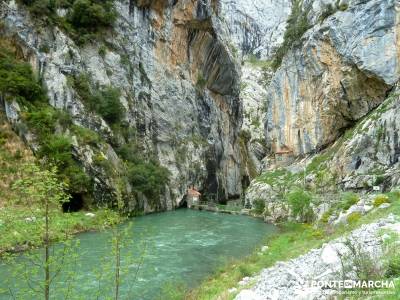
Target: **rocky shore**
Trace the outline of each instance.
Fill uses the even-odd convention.
[[[390,233],[394,233],[400,234],[400,219],[393,215],[389,216],[374,223],[364,225],[353,231],[346,237],[341,237],[323,245],[321,248],[312,250],[304,255],[286,262],[278,262],[274,266],[265,269],[258,275],[252,278],[246,278],[245,282],[250,282],[255,281],[255,285],[251,288],[242,290],[236,297],[235,300],[300,299],[329,299],[333,295],[338,293],[339,289],[331,288],[325,288],[318,286],[312,286],[311,281],[332,281],[345,279],[348,280],[357,280],[357,265],[354,261],[356,256],[378,262],[382,262],[382,257],[385,253],[387,244],[385,241],[390,239]]]

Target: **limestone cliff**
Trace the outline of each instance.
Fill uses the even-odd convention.
[[[111,203],[117,194],[122,194],[131,211],[149,211],[171,209],[180,205],[189,185],[196,185],[205,196],[214,201],[220,201],[241,195],[240,161],[238,135],[242,120],[242,106],[239,100],[239,69],[230,48],[222,42],[222,25],[218,17],[218,7],[214,1],[122,1],[114,1],[118,16],[113,28],[103,33],[102,38],[79,46],[65,31],[56,26],[43,26],[20,5],[13,1],[5,1],[2,7],[2,37],[12,39],[21,50],[24,59],[30,62],[46,88],[50,106],[66,111],[72,118],[73,124],[92,130],[100,136],[103,142],[96,145],[83,145],[73,132],[65,131],[73,138],[74,157],[93,180],[93,196],[95,203]],[[122,186],[116,175],[121,168],[122,161],[115,148],[130,143],[134,139],[140,149],[170,171],[170,180],[156,202],[149,201],[144,194],[133,192],[129,182],[123,179]],[[97,114],[88,110],[78,90],[71,82],[71,78],[77,78],[82,74],[88,76],[93,86],[113,86],[121,91],[120,100],[125,109],[123,124],[125,131],[135,133],[123,135],[115,130]],[[17,129],[24,109],[13,99],[5,99],[5,108],[9,119]],[[29,131],[21,133],[35,151],[35,137]],[[112,171],[104,167],[104,161],[111,165]],[[59,10],[58,15],[64,15],[65,11]]]
[[[312,209],[320,217],[327,208],[327,203],[337,202],[338,190],[369,192],[378,186],[381,191],[388,191],[399,186],[398,122],[396,116],[399,105],[398,82],[400,77],[399,2],[374,0],[364,1],[322,1],[297,1],[301,8],[295,13],[305,18],[302,24],[305,30],[286,50],[279,65],[266,89],[265,135],[267,148],[266,171],[252,183],[246,193],[246,201],[252,202],[264,199],[268,213],[267,219],[274,222],[292,215],[285,198],[292,189],[301,188],[317,194],[318,203],[314,203]],[[293,38],[298,33],[288,22],[285,39]],[[294,19],[293,10],[290,19]]]
[[[273,151],[278,151],[284,146],[290,149],[296,156],[321,150],[337,139],[343,131],[380,104],[385,98],[399,78],[399,18],[395,1],[370,1],[350,1],[341,9],[332,4],[331,10],[323,15],[316,10],[318,1],[313,2],[313,7],[307,10],[309,21],[311,27],[285,56],[267,91],[267,114],[265,122],[265,132],[269,148]]]
[[[95,204],[110,203],[122,198],[130,211],[153,211],[171,209],[184,203],[187,188],[193,184],[203,193],[205,199],[222,202],[242,196],[244,189],[263,167],[276,168],[276,156],[296,161],[288,169],[296,175],[288,181],[319,186],[323,172],[335,186],[347,189],[364,189],[376,183],[377,177],[389,188],[398,184],[394,172],[398,159],[397,123],[394,118],[397,100],[373,121],[367,121],[374,111],[382,110],[389,97],[396,97],[393,91],[399,79],[399,2],[394,0],[298,0],[294,1],[200,0],[120,0],[112,2],[117,16],[114,23],[99,34],[82,37],[70,34],[68,26],[57,21],[68,15],[70,8],[57,8],[52,19],[41,20],[19,1],[8,0],[1,4],[1,38],[11,41],[20,57],[31,64],[46,91],[49,105],[67,114],[72,126],[55,126],[54,131],[71,138],[73,159],[91,179],[91,188],[86,191],[85,199],[92,199]],[[169,180],[153,198],[138,190],[125,175],[127,155],[133,160],[137,157],[169,169]],[[26,107],[13,98],[5,97],[0,99],[9,120],[35,153],[40,152],[40,138],[25,123]],[[88,105],[87,96],[108,90],[117,95],[124,112],[121,121],[116,125]],[[271,198],[270,187],[263,186],[260,192],[254,192],[262,180],[252,182],[247,198]],[[370,126],[350,137],[344,133],[359,128],[361,121]],[[313,158],[324,156],[324,166],[315,171]],[[305,175],[300,172],[304,167],[308,168]],[[371,142],[379,136],[380,143]]]
[[[221,9],[220,18],[223,24],[225,24],[229,37],[229,43],[237,49],[238,55],[244,56],[249,55],[253,55],[261,59],[271,59],[274,54],[277,47],[282,43],[286,25],[286,21],[289,15],[291,7],[291,0],[220,0]]]

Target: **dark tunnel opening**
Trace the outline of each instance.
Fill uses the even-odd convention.
[[[83,209],[84,205],[82,194],[72,193],[70,198],[69,201],[63,203],[62,205],[62,209],[64,213],[73,212],[77,212]]]

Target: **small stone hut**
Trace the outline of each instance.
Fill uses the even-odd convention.
[[[187,206],[190,208],[195,205],[198,205],[199,203],[200,198],[201,194],[195,187],[189,187],[187,193]]]
[[[275,153],[275,161],[276,165],[281,166],[289,165],[294,159],[294,155],[293,150],[292,150],[288,147],[284,145],[282,147],[278,149]]]

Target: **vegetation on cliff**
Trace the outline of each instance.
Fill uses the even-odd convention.
[[[128,132],[123,121],[125,110],[120,101],[120,91],[110,86],[102,87],[95,86],[91,81],[89,74],[82,74],[72,78],[71,82],[78,92],[80,98],[88,110],[98,115],[106,121],[113,130],[113,136],[107,140],[92,130],[74,124],[72,119],[68,112],[56,109],[49,105],[45,89],[35,77],[29,64],[18,58],[18,53],[11,43],[2,39],[0,59],[0,92],[6,100],[16,100],[22,109],[21,118],[22,122],[18,123],[17,131],[22,135],[33,133],[37,147],[34,154],[48,167],[56,165],[59,179],[67,184],[69,193],[91,198],[93,186],[93,171],[84,168],[76,156],[73,143],[74,139],[91,147],[95,154],[95,161],[102,170],[110,175],[114,174],[115,185],[124,198],[129,197],[127,193],[126,182],[130,183],[133,193],[143,193],[156,206],[162,189],[169,179],[169,173],[166,168],[160,166],[155,158],[144,154],[137,143],[127,142],[133,139],[137,140],[135,133]],[[123,162],[119,166],[110,162],[103,154],[107,143],[114,144],[120,157]]]
[[[26,110],[22,116],[26,123],[30,130],[34,131],[37,136],[40,147],[37,153],[37,156],[44,159],[48,165],[53,165],[57,166],[60,179],[67,181],[70,187],[70,191],[80,193],[89,191],[90,187],[90,179],[82,170],[72,156],[72,144],[70,138],[59,132],[58,128],[67,128],[72,122],[68,114],[62,111],[54,109],[47,104],[47,97],[45,91],[33,74],[31,66],[21,60],[17,59],[12,47],[3,40],[0,55],[0,92],[4,99],[14,99]],[[20,128],[21,131],[26,131],[28,128]]]
[[[78,43],[83,44],[90,38],[98,36],[98,33],[105,29],[111,28],[116,19],[117,14],[112,0],[101,1],[97,0],[19,0],[22,4],[26,5],[30,13],[38,19],[44,21],[46,25],[57,25],[62,28],[74,38]],[[58,9],[66,11],[65,14],[59,15]]]
[[[23,196],[20,189],[16,188],[15,183],[22,180],[32,183],[30,189],[36,191],[35,183],[46,182],[48,178],[48,174],[45,169],[38,172],[32,172],[32,167],[36,161],[31,151],[27,149],[23,143],[6,122],[4,115],[0,112],[0,231],[0,255],[7,251],[17,251],[37,247],[43,245],[43,236],[41,230],[43,223],[43,219],[39,218],[37,209],[41,210],[36,203],[31,203],[32,197]],[[96,210],[92,216],[86,216],[87,211],[83,211],[68,213],[62,213],[61,202],[51,208],[51,213],[53,222],[53,226],[50,237],[51,241],[63,240],[67,236],[79,232],[94,229],[100,229],[109,226],[118,222],[119,218],[117,213],[109,210]],[[34,177],[38,180],[33,181]],[[56,176],[58,179],[58,172]]]
[[[278,69],[281,64],[284,57],[287,53],[301,38],[306,31],[312,27],[309,23],[307,15],[309,11],[309,7],[303,7],[303,0],[293,0],[292,3],[292,8],[291,13],[287,21],[287,25],[286,30],[284,36],[284,40],[281,46],[277,49],[273,60],[271,65],[274,70]]]

